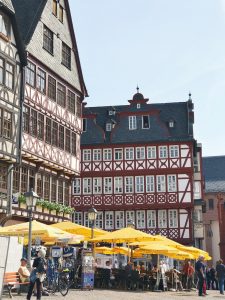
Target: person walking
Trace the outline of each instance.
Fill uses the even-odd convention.
[[[44,249],[40,249],[38,252],[38,256],[35,258],[33,263],[32,270],[30,277],[30,283],[28,292],[27,296],[27,300],[30,300],[32,295],[33,290],[36,283],[37,296],[37,300],[41,300],[42,288],[42,283],[45,277],[46,267],[46,263],[45,258],[46,252]]]
[[[224,260],[220,259],[217,264],[216,267],[216,274],[218,279],[220,294],[224,295],[224,288],[225,272],[225,264],[224,266],[223,261]]]
[[[200,255],[202,256],[199,256],[198,260],[195,265],[195,269],[198,279],[198,296],[205,296],[205,294],[203,292],[203,288],[205,281],[205,271],[204,256]]]

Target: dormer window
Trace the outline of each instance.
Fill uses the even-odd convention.
[[[139,102],[137,105],[137,109],[140,109],[141,108],[141,104]]]
[[[174,128],[174,120],[170,120],[169,122],[169,126],[170,128]]]
[[[87,130],[87,119],[85,118],[83,118],[83,132],[86,132]]]
[[[7,37],[10,37],[10,24],[8,16],[7,16],[2,12],[0,12],[0,34],[1,34]]]
[[[110,115],[115,115],[115,110],[109,110],[108,113]]]
[[[106,131],[111,131],[112,129],[112,124],[110,123],[106,123]]]
[[[149,129],[150,127],[149,116],[145,115],[143,116],[142,117],[142,128],[145,129]]]

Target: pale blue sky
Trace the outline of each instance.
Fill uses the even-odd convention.
[[[89,106],[112,105],[122,105],[127,104],[127,100],[132,98],[138,84],[140,88],[140,92],[153,103],[186,101],[190,90],[195,107],[195,137],[203,146],[203,155],[207,156],[218,155],[225,155],[225,13],[225,0],[70,0],[75,32],[85,81],[90,97],[86,99]]]

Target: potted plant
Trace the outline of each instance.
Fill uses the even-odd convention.
[[[43,210],[44,208],[44,213],[49,214],[50,206],[50,202],[46,200],[44,200],[42,204]]]
[[[22,194],[18,197],[19,207],[22,209],[27,209],[26,200],[25,196]]]
[[[43,210],[42,206],[43,200],[44,199],[38,199],[36,205],[36,211],[38,212],[42,212]]]
[[[57,203],[51,202],[49,202],[49,208],[50,214],[55,215],[56,215],[56,213]]]
[[[64,216],[65,218],[70,219],[71,214],[74,213],[75,209],[74,211],[74,208],[70,207],[66,207],[65,205],[64,212]]]
[[[63,216],[64,206],[65,205],[59,204],[58,205],[56,211],[57,211],[57,215],[59,216]]]

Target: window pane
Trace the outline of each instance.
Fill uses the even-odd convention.
[[[46,119],[46,142],[50,144],[51,144],[51,138],[52,132],[51,119],[47,118]]]
[[[29,133],[30,126],[29,125],[29,121],[30,115],[29,117],[30,109],[26,106],[24,106],[23,113],[23,131],[27,133]]]
[[[6,63],[6,67],[5,80],[5,84],[8,88],[13,89],[14,85],[14,66],[12,64],[8,63]]]
[[[59,148],[64,149],[64,127],[60,125],[59,128],[59,146],[58,144]]]
[[[37,88],[40,92],[45,93],[46,91],[46,73],[42,70],[38,68],[37,77]]]
[[[48,76],[48,97],[55,101],[56,101],[56,80],[50,76]]]
[[[52,12],[56,17],[57,15],[57,0],[53,0],[52,5]]]
[[[77,144],[76,139],[76,133],[72,132],[71,148],[71,153],[76,156],[77,147],[76,142]]]
[[[32,86],[34,87],[35,85],[35,80],[36,66],[32,63],[28,61],[28,63],[26,67],[26,83],[27,83]]]
[[[69,90],[68,89],[68,93],[67,100],[68,109],[71,113],[75,114],[75,94]]]
[[[57,102],[60,106],[65,107],[66,105],[66,90],[65,86],[61,85],[63,84],[58,83],[57,88]]]
[[[63,24],[64,10],[63,8],[60,4],[59,6],[59,19]]]
[[[71,67],[71,49],[64,43],[62,43],[62,64],[66,66],[66,67],[70,69]]]
[[[4,82],[4,59],[2,58],[0,58],[0,83],[3,84]]]
[[[56,197],[57,185],[57,181],[55,177],[52,177],[51,192],[51,202],[56,202]]]
[[[13,138],[12,137],[12,115],[11,113],[7,111],[3,111],[3,137],[9,139]]]
[[[7,16],[2,12],[0,12],[0,33],[1,33],[6,36],[9,37],[10,35],[10,24],[8,16]]]
[[[37,112],[35,110],[31,109],[30,124],[30,134],[36,137],[37,135]]]
[[[52,145],[58,147],[58,123],[53,121],[52,124]]]
[[[49,28],[44,25],[43,38],[43,48],[52,54],[53,54],[53,33]]]

